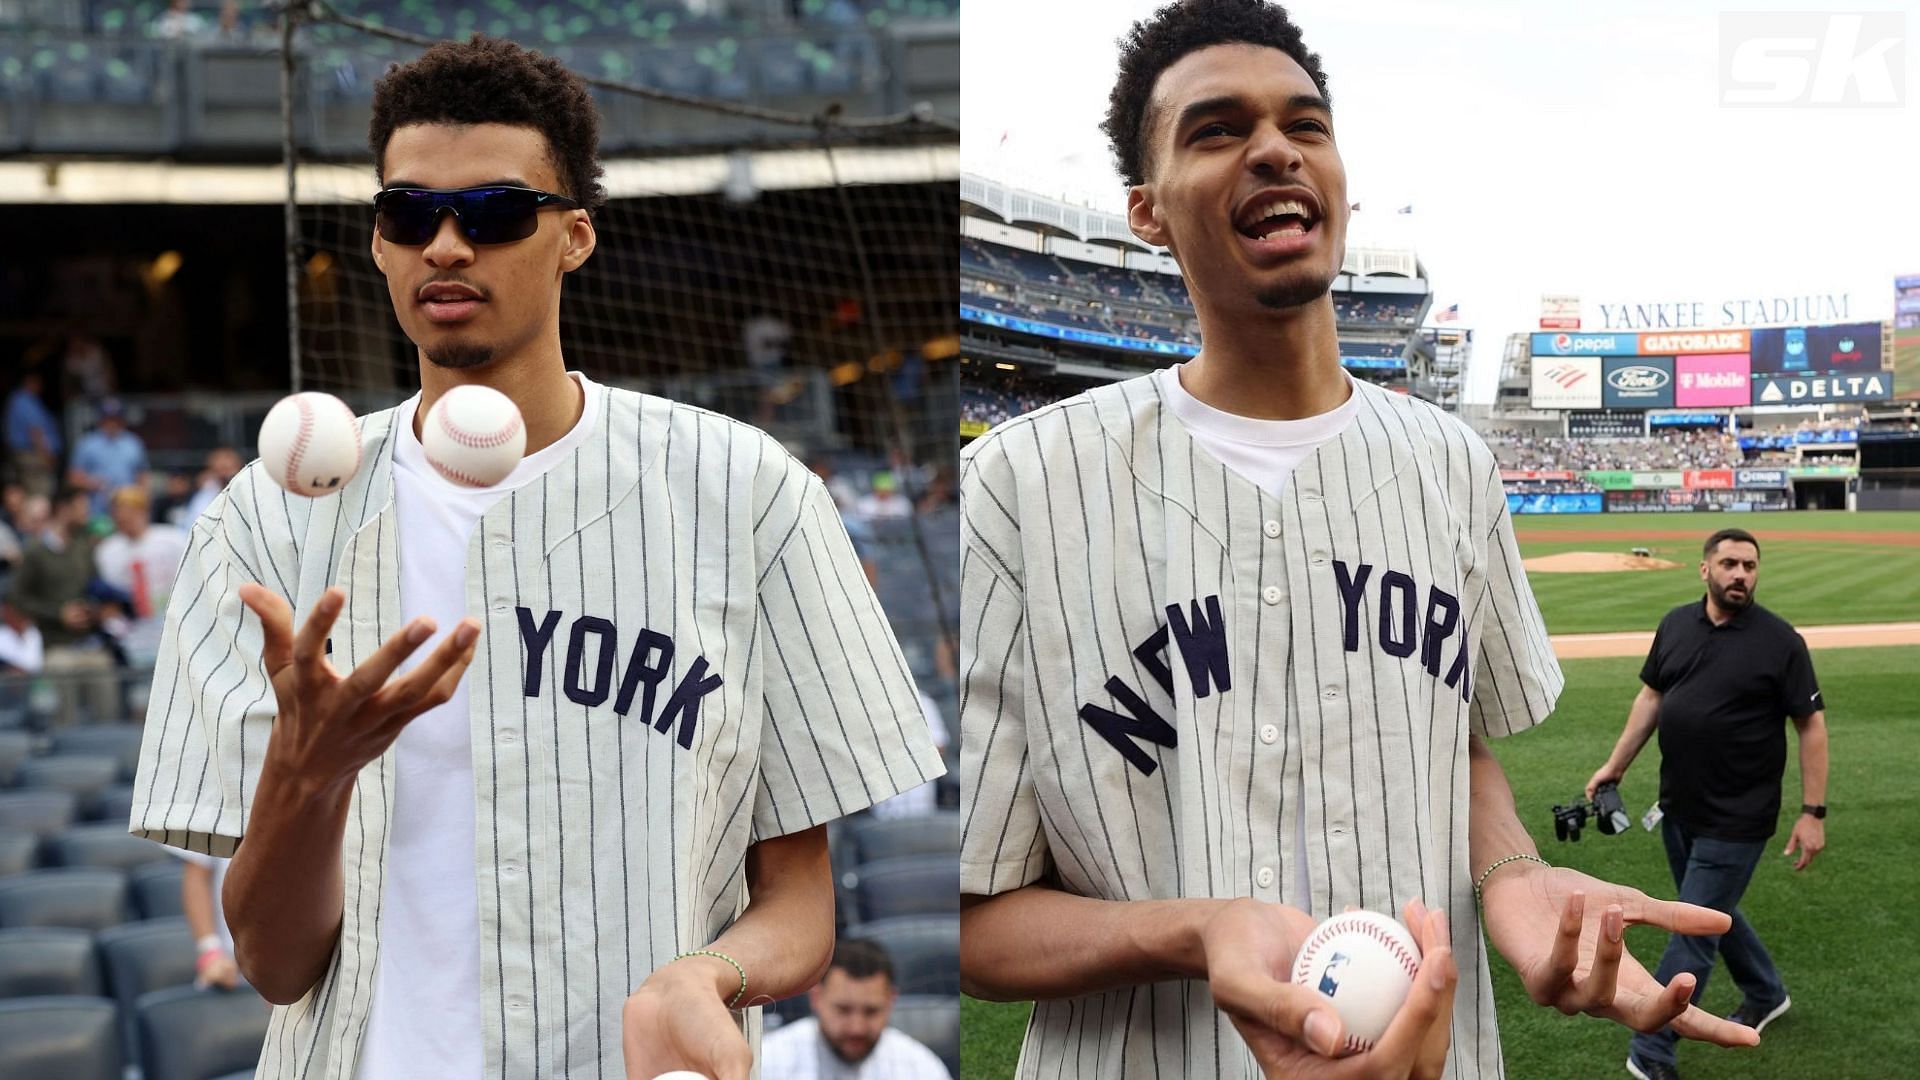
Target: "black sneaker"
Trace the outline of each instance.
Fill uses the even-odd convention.
[[[1736,1011],[1726,1017],[1729,1021],[1753,1028],[1759,1034],[1768,1023],[1785,1013],[1791,1006],[1791,996],[1782,999],[1779,1004],[1769,1009],[1764,1009],[1745,1000]]]
[[[1665,1063],[1644,1061],[1631,1054],[1626,1063],[1627,1071],[1638,1080],[1679,1080],[1679,1073],[1674,1065]]]

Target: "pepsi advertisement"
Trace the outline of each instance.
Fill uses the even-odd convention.
[[[1881,325],[1877,323],[1854,323],[1825,326],[1757,328],[1751,332],[1751,369],[1757,373],[1808,374],[1873,370],[1881,368]]]

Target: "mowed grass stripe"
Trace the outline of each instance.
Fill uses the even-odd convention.
[[[1920,968],[1909,911],[1920,890],[1920,860],[1913,856],[1920,820],[1920,712],[1911,708],[1911,673],[1920,669],[1920,647],[1819,650],[1814,663],[1832,712],[1829,849],[1802,875],[1778,856],[1791,821],[1786,819],[1742,906],[1770,948],[1796,1002],[1793,1011],[1769,1028],[1761,1048],[1730,1050],[1685,1044],[1680,1063],[1688,1080],[1797,1080],[1808,1075],[1841,1080],[1876,1080],[1901,1074],[1920,1057],[1920,1026],[1913,1023]],[[1589,831],[1577,845],[1554,840],[1550,807],[1574,798],[1610,750],[1637,687],[1638,659],[1566,661],[1568,683],[1555,714],[1539,728],[1492,744],[1509,777],[1523,821],[1546,857],[1669,898],[1674,891],[1658,837],[1638,829],[1614,838]],[[1627,1030],[1589,1017],[1567,1017],[1528,1002],[1516,975],[1496,956],[1491,963],[1509,1080],[1582,1080],[1623,1074]],[[1012,1076],[1030,1006],[965,999],[962,1005],[962,1074],[992,1080]],[[1622,791],[1636,819],[1658,796],[1658,745],[1650,745],[1629,774]],[[1650,969],[1657,964],[1666,936],[1653,928],[1630,929],[1628,946]],[[1737,996],[1722,966],[1709,981],[1703,1006],[1719,1015],[1733,1009]],[[1798,809],[1797,745],[1790,753],[1782,819]]]

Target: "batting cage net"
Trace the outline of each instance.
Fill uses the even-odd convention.
[[[283,12],[282,101],[288,183],[288,286],[293,388],[333,392],[363,410],[393,404],[418,388],[417,352],[396,324],[386,282],[369,255],[376,181],[367,144],[367,107],[379,76],[437,41],[483,31],[555,57],[587,82],[600,111],[607,206],[595,216],[597,250],[563,287],[560,334],[568,366],[601,381],[720,411],[769,431],[829,480],[917,675],[936,700],[951,699],[957,531],[951,477],[957,409],[957,128],[930,108],[903,101],[894,115],[855,117],[840,102],[873,99],[882,64],[871,34],[702,35],[685,25],[663,28],[607,7],[622,36],[573,35],[565,19],[521,20],[498,4],[449,12],[424,2],[360,13],[356,0],[293,4]],[[576,17],[596,26],[597,8],[583,3]]]

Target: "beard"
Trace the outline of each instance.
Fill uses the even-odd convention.
[[[1333,280],[1332,276],[1324,279],[1312,278],[1283,283],[1256,294],[1257,302],[1270,309],[1287,309],[1300,307],[1319,299],[1329,293]]]
[[[828,1038],[822,1032],[822,1040],[836,1058],[849,1065],[858,1065],[867,1059],[877,1046],[877,1039],[865,1043],[856,1057],[850,1052],[859,1046],[851,1040],[843,1040]]]
[[[1723,611],[1736,612],[1743,610],[1753,602],[1753,586],[1748,586],[1747,590],[1736,597],[1730,597],[1725,588],[1709,580],[1708,585],[1710,594],[1716,605]]]
[[[450,369],[469,369],[486,365],[494,359],[495,351],[491,346],[462,342],[453,342],[431,350],[422,350],[427,359],[438,367]]]

